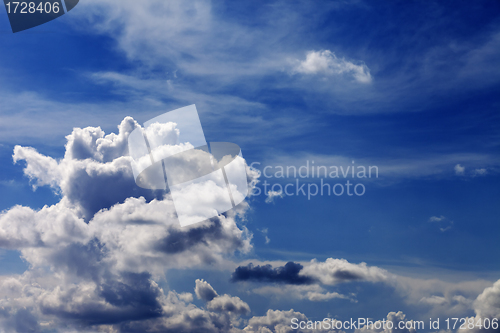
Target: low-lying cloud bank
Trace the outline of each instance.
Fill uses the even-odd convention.
[[[61,196],[58,203],[35,210],[28,207],[16,206],[0,214],[0,247],[20,252],[30,268],[21,275],[0,276],[0,332],[302,332],[291,328],[291,319],[307,320],[306,315],[290,309],[268,310],[262,317],[263,309],[253,309],[240,297],[218,293],[207,281],[195,279],[192,292],[178,292],[160,287],[167,270],[197,268],[212,266],[237,267],[235,253],[250,254],[252,234],[242,222],[249,207],[246,202],[224,215],[184,228],[179,226],[172,201],[168,194],[143,190],[135,185],[127,154],[127,135],[139,125],[129,116],[118,125],[119,133],[106,135],[100,128],[75,129],[67,137],[66,154],[59,160],[44,155],[29,147],[15,146],[13,158],[16,163],[24,163],[24,172],[34,187],[49,186]],[[340,284],[361,281],[368,283],[385,283],[392,286],[411,302],[420,302],[425,295],[431,301],[434,293],[445,290],[444,302],[452,302],[457,293],[465,290],[480,297],[467,298],[461,303],[465,309],[474,309],[476,316],[491,317],[500,315],[500,282],[487,289],[481,285],[448,287],[438,280],[432,283],[396,276],[381,268],[330,258],[323,262],[314,260],[307,263],[290,262],[276,267],[264,264],[242,265],[234,270],[232,281],[236,283],[250,283],[258,285],[250,291],[269,297],[294,297],[305,302],[320,302],[334,299],[356,302],[355,295],[344,295],[333,289]],[[256,176],[249,170],[249,181]],[[399,312],[388,315],[402,317]]]

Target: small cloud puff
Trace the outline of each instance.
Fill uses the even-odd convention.
[[[454,168],[456,176],[457,175],[464,175],[465,171],[465,167],[461,166],[460,164],[456,164]]]
[[[479,169],[475,169],[474,172],[474,176],[480,176],[485,175],[487,174],[487,170],[485,168],[481,168]]]
[[[447,219],[442,215],[438,217],[436,216],[432,216],[429,220],[429,222],[440,222],[444,220],[445,219]]]
[[[441,223],[441,225],[446,224],[447,224],[447,226],[443,226],[438,229],[442,232],[445,232],[451,229],[454,222],[449,220],[449,219],[442,215],[440,216],[433,216],[429,218],[429,222]]]
[[[280,191],[270,191],[267,193],[267,197],[265,200],[266,203],[274,203],[275,198],[283,198],[284,196],[284,194]]]
[[[338,58],[334,53],[328,50],[322,51],[311,51],[307,53],[305,60],[297,63],[294,68],[294,72],[304,74],[340,75],[345,74],[351,75],[357,82],[367,84],[372,82],[372,77],[369,68],[364,64],[357,65],[342,58]]]
[[[265,238],[265,244],[269,244],[271,240],[270,239],[268,236],[268,228],[264,228],[262,229],[258,229],[258,231],[260,231],[263,235]]]

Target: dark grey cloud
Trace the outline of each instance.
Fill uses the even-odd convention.
[[[53,263],[53,265],[65,270],[71,274],[80,277],[92,279],[94,281],[99,281],[99,278],[102,273],[105,266],[102,261],[105,257],[107,251],[104,245],[99,242],[99,240],[94,238],[89,242],[87,244],[75,243],[70,244],[61,248],[61,251],[57,251],[53,252],[49,260]]]
[[[300,285],[305,284],[310,284],[315,282],[315,279],[308,276],[300,275],[299,274],[303,267],[300,263],[288,262],[283,266],[274,268],[270,265],[258,266],[260,265],[255,266],[251,263],[246,266],[239,266],[233,273],[231,279],[232,282],[247,281],[262,282],[279,283]]]
[[[362,275],[355,272],[353,272],[346,270],[338,270],[334,272],[333,271],[332,276],[335,278],[342,281],[348,281],[362,279],[363,277]]]
[[[33,315],[29,309],[19,309],[14,316],[15,330],[20,333],[34,333],[40,331],[40,327],[38,323],[37,318]]]
[[[130,307],[150,309],[153,313],[161,312],[161,308],[159,305],[157,298],[160,294],[159,289],[151,287],[151,274],[143,272],[145,273],[122,273],[121,276],[122,281],[111,280],[111,281],[104,283],[100,286],[99,294],[111,305],[119,307]]]
[[[100,172],[96,171],[95,174],[89,175],[89,170],[83,167],[78,169],[73,169],[71,175],[71,184],[74,186],[66,186],[64,189],[65,195],[73,204],[78,205],[81,209],[82,217],[88,222],[96,213],[102,209],[108,209],[118,203],[123,203],[127,198],[134,197],[144,197],[147,203],[154,199],[161,199],[164,193],[161,191],[153,191],[140,188],[136,186],[132,173],[128,168],[119,168],[108,170],[105,172]]]
[[[168,235],[159,241],[158,242],[155,247],[159,251],[169,254],[177,254],[189,250],[198,245],[203,244],[207,245],[211,241],[223,242],[227,244],[228,248],[233,248],[235,249],[241,247],[243,244],[242,240],[238,237],[227,233],[222,226],[218,217],[210,219],[210,225],[197,226],[196,228],[184,229],[170,228]]]
[[[198,298],[205,301],[211,301],[216,297],[219,295],[217,293],[209,283],[201,279],[197,279],[196,281],[195,292]]]
[[[146,332],[169,333],[216,333],[237,332],[240,330],[236,330],[227,316],[220,316],[216,314],[203,311],[199,309],[193,310],[182,309],[182,315],[175,315],[167,319],[157,319],[137,321],[130,321],[124,322],[116,326],[119,333],[142,333]]]
[[[160,317],[163,311],[160,303],[158,299],[161,295],[161,290],[152,282],[150,273],[136,273],[124,272],[119,275],[103,277],[102,282],[97,285],[92,298],[85,301],[68,306],[75,302],[66,298],[68,295],[81,296],[78,292],[74,291],[67,294],[60,298],[56,306],[49,304],[42,304],[41,310],[42,314],[55,316],[60,319],[65,319],[83,326],[89,326],[107,324],[116,324],[125,321],[142,320]]]

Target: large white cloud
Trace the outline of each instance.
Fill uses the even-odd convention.
[[[458,329],[459,332],[469,333],[488,332],[500,332],[500,279],[491,286],[485,289],[476,299],[473,304],[475,316],[467,317],[464,325],[464,329]],[[458,322],[457,327],[464,323],[462,322]]]
[[[477,298],[474,303],[474,307],[476,312],[478,316],[482,317],[491,318],[500,318],[500,279],[492,286],[485,289]]]
[[[103,327],[111,325],[121,331],[140,331],[147,326],[160,331],[174,331],[181,323],[187,332],[192,326],[197,330],[209,332],[229,331],[233,328],[232,318],[250,312],[248,305],[236,297],[225,295],[217,297],[207,304],[207,311],[186,303],[184,310],[174,305],[191,299],[185,295],[167,294],[155,283],[169,268],[224,263],[235,251],[248,252],[251,248],[251,233],[236,220],[245,214],[248,204],[243,204],[226,214],[186,228],[181,228],[177,220],[174,205],[168,193],[155,193],[139,189],[134,182],[127,153],[127,136],[138,124],[129,116],[120,123],[118,134],[106,134],[99,128],[75,128],[67,138],[66,154],[59,160],[40,154],[34,148],[15,146],[13,158],[16,163],[25,163],[24,171],[34,186],[51,186],[62,199],[56,204],[36,211],[28,207],[17,206],[0,214],[0,247],[19,251],[30,266],[24,274],[0,279],[0,306],[4,311],[2,326],[20,332],[69,327],[82,331],[87,327]],[[184,316],[193,316],[193,322],[179,320]],[[256,175],[249,172],[249,181]]]

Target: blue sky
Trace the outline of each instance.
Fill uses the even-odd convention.
[[[250,248],[228,248],[214,256],[214,263],[167,264],[162,278],[156,267],[143,269],[166,291],[192,294],[196,279],[205,279],[220,294],[230,294],[251,306],[238,327],[258,331],[250,319],[265,316],[268,309],[298,311],[315,320],[334,315],[343,318],[366,316],[381,319],[393,311],[402,311],[410,318],[491,315],[478,296],[499,279],[500,154],[500,2],[490,1],[463,2],[357,1],[270,1],[235,2],[87,0],[59,19],[21,33],[11,33],[7,15],[0,13],[0,188],[2,216],[0,275],[25,282],[26,276],[43,267],[49,277],[60,276],[54,253],[42,262],[36,246],[13,245],[15,224],[8,213],[17,214],[11,207],[21,205],[36,211],[47,205],[56,209],[70,199],[69,188],[83,186],[78,177],[69,185],[43,167],[27,172],[23,161],[13,164],[14,146],[34,147],[41,155],[26,150],[18,157],[31,165],[46,155],[60,162],[68,160],[65,146],[79,138],[69,136],[74,128],[99,127],[109,135],[127,115],[141,124],[159,114],[196,103],[207,141],[224,141],[238,143],[248,164],[259,162],[261,172],[264,166],[302,166],[309,160],[325,166],[355,164],[379,166],[379,178],[363,180],[367,192],[362,196],[277,197],[269,204],[265,195],[249,198],[245,211],[233,219],[236,226],[252,235]],[[249,264],[279,267],[290,261],[305,266],[301,274],[308,274],[322,283],[300,286],[257,280],[228,282],[235,268]],[[382,279],[368,273],[357,281],[331,283],[319,276],[311,259],[327,264],[328,258],[345,259],[356,270],[361,262],[385,272]],[[61,315],[54,319],[43,318],[42,301],[34,299],[29,312],[36,322],[35,331],[55,332],[64,327],[102,331],[111,327],[124,332],[132,329],[129,322],[77,323]],[[321,302],[311,301],[308,292],[336,292],[348,298],[333,297]],[[193,297],[192,303],[204,311],[214,311],[214,300]],[[11,318],[23,314],[6,293],[2,300],[12,307]],[[128,281],[122,271],[113,266],[118,281]],[[285,184],[296,180],[270,178],[268,182]],[[319,178],[300,179],[304,184],[321,182]],[[2,327],[15,327],[7,316]],[[84,285],[77,273],[73,286]],[[346,180],[327,179],[331,185]],[[186,262],[197,256],[188,252]],[[52,320],[53,327],[39,324]],[[125,203],[117,200],[115,210]],[[465,297],[461,304],[455,296]]]

